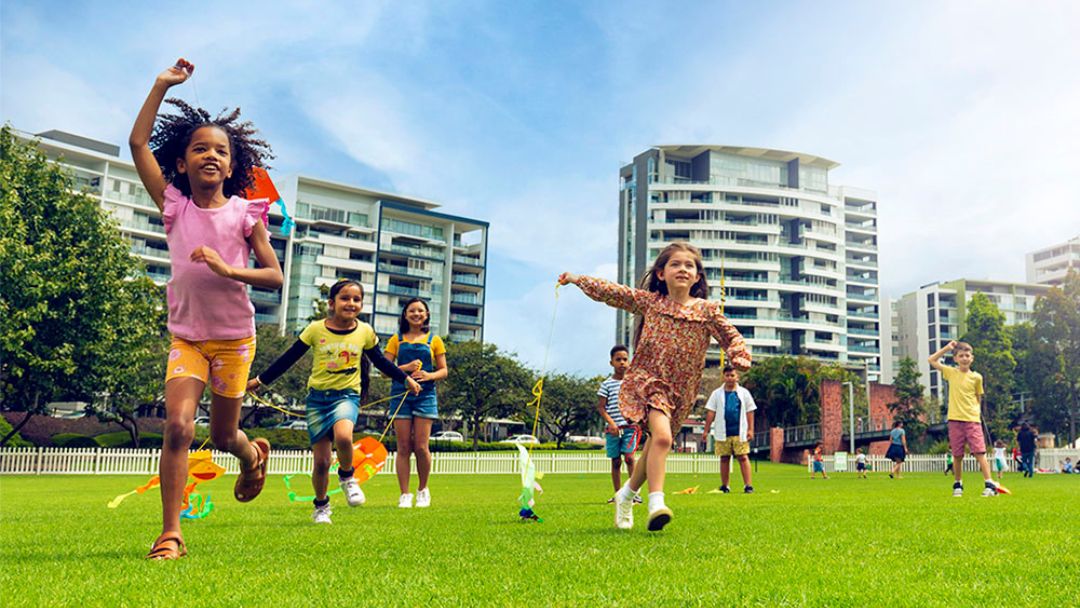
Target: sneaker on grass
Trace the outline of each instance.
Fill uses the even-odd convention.
[[[431,502],[431,497],[429,488],[425,488],[417,491],[416,498],[415,506],[418,508],[426,508],[430,506]]]
[[[627,500],[622,498],[617,493],[614,499],[615,507],[615,524],[616,528],[624,530],[632,529],[633,525],[633,505],[635,504],[633,498]]]
[[[398,507],[401,508],[412,508],[413,504],[413,495],[410,493],[400,495]]]
[[[997,496],[998,492],[997,486],[992,482],[986,482],[984,489],[981,495],[983,497],[993,497]]]
[[[754,487],[750,485],[746,485],[744,488],[744,493],[746,494],[750,494],[754,493]]]
[[[319,507],[315,507],[312,516],[313,522],[317,524],[332,524],[331,518],[332,512],[329,504]]]
[[[726,494],[726,493],[730,493],[730,489],[727,485],[723,485],[719,487],[719,491]]]
[[[955,482],[953,486],[953,497],[959,498],[963,496],[963,485],[959,482]]]
[[[649,513],[648,524],[648,531],[660,531],[671,521],[673,514],[671,510],[665,506],[662,506]]]
[[[340,485],[343,492],[346,496],[347,502],[350,507],[354,507],[362,505],[366,502],[366,498],[355,477],[349,477],[340,480]]]

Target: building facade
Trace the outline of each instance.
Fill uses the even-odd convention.
[[[806,355],[866,371],[872,381],[881,378],[882,309],[879,288],[877,239],[878,231],[876,194],[867,190],[829,185],[828,174],[836,162],[810,155],[778,150],[721,146],[658,146],[642,152],[620,170],[618,281],[635,286],[665,246],[674,241],[687,241],[701,249],[712,300],[721,298],[721,276],[726,315],[738,326],[757,356]],[[618,311],[615,338],[621,343],[631,343],[632,316]],[[719,360],[719,351],[711,351],[710,360]]]
[[[1026,254],[1026,281],[1030,283],[1056,286],[1061,285],[1070,270],[1080,271],[1080,235],[1065,242]]]
[[[454,341],[483,340],[488,222],[436,212],[437,203],[304,176],[275,179],[286,208],[297,224],[289,236],[281,233],[283,217],[277,205],[270,206],[270,239],[286,279],[280,291],[249,287],[257,324],[275,324],[281,332],[300,332],[324,295],[319,290],[341,278],[357,279],[365,288],[365,313],[360,317],[373,325],[381,337],[396,331],[402,304],[412,297],[421,297],[430,304],[433,331]],[[120,147],[62,132],[50,131],[36,135],[16,132],[21,138],[36,143],[46,156],[72,173],[76,188],[99,200],[118,222],[122,234],[131,241],[131,251],[145,263],[148,275],[162,286],[170,279],[170,261],[159,211],[141,184],[132,162],[119,158]]]
[[[896,310],[894,331],[896,359],[907,357],[914,359],[922,375],[920,379],[932,396],[942,398],[944,394],[943,382],[938,371],[931,369],[927,360],[929,356],[952,340],[959,340],[967,331],[967,305],[974,293],[983,293],[1004,313],[1007,326],[1031,321],[1036,299],[1048,290],[1049,286],[982,280],[958,279],[952,281],[931,283],[900,297],[894,304]]]

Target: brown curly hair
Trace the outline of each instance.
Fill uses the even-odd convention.
[[[266,141],[256,138],[257,131],[250,121],[239,121],[240,109],[236,108],[229,113],[226,108],[213,119],[205,109],[192,107],[181,99],[171,98],[164,101],[179,109],[179,114],[159,113],[150,142],[150,146],[166,181],[174,185],[186,196],[191,196],[191,189],[187,176],[176,169],[176,159],[182,159],[195,131],[206,126],[216,127],[225,132],[229,140],[232,160],[232,175],[223,183],[223,192],[225,196],[241,195],[253,185],[251,170],[255,166],[269,168],[266,162],[275,157]]]

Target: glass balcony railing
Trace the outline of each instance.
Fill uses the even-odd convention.
[[[482,286],[483,282],[478,275],[466,275],[454,274],[451,280],[455,283],[478,286]]]
[[[480,325],[480,318],[475,316],[466,315],[458,314],[450,314],[449,319],[452,322],[472,324],[476,325]]]

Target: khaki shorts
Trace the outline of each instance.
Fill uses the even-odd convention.
[[[166,371],[166,383],[171,379],[190,377],[198,379],[210,386],[212,393],[228,398],[238,398],[245,394],[248,377],[255,352],[255,337],[232,340],[213,340],[193,342],[173,336]]]
[[[722,456],[730,456],[734,454],[736,456],[748,455],[750,451],[750,446],[748,441],[740,441],[737,436],[729,437],[723,440],[717,440],[715,443],[715,450],[717,455]]]

